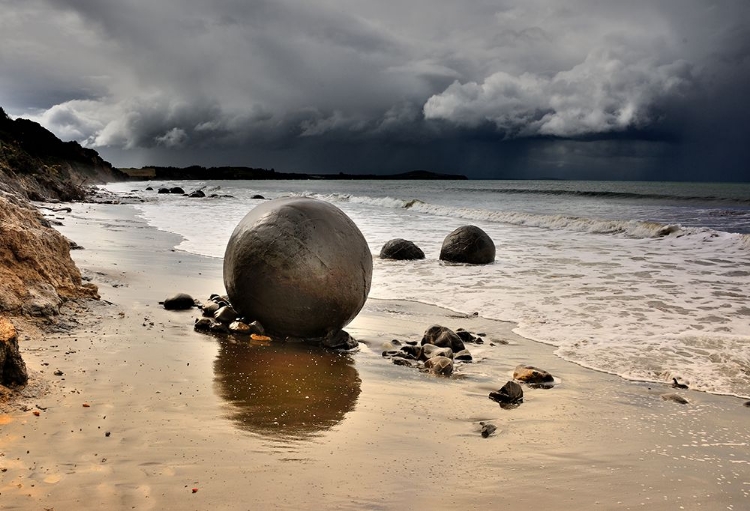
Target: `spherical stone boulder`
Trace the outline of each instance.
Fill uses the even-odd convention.
[[[398,238],[386,242],[382,248],[379,256],[381,259],[404,260],[414,260],[425,259],[425,254],[417,245],[410,241]]]
[[[339,209],[329,203],[309,198],[282,198],[262,203],[250,211],[238,224],[228,242],[224,260],[224,282],[230,302],[238,313],[249,320],[259,320],[270,333],[305,338],[318,338],[337,332],[352,320],[363,307],[369,293],[372,276],[372,256],[365,238],[351,219]]]
[[[440,260],[457,263],[480,264],[488,264],[494,262],[496,253],[495,246],[491,238],[481,229],[475,226],[467,225],[458,228],[445,237],[440,254]]]

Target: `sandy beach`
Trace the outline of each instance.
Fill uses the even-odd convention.
[[[21,350],[31,375],[33,389],[14,411],[0,416],[0,501],[1,509],[375,509],[503,509],[513,507],[559,509],[747,509],[750,505],[750,409],[739,399],[626,380],[569,363],[555,356],[550,347],[513,334],[514,325],[412,302],[371,299],[347,330],[361,343],[353,354],[337,354],[294,344],[243,343],[195,332],[192,326],[200,311],[167,312],[157,303],[175,292],[186,292],[201,300],[223,291],[220,259],[202,257],[175,250],[179,237],[148,227],[128,205],[74,204],[57,229],[85,248],[71,253],[85,278],[98,285],[102,301],[70,304],[54,332],[39,336],[20,330]],[[460,365],[452,378],[438,378],[395,364],[380,355],[392,339],[417,341],[433,323],[485,334],[486,344],[470,347],[475,363]],[[523,362],[549,370],[558,382],[552,389],[524,388],[524,403],[516,409],[502,409],[487,396],[512,378],[513,368]],[[480,421],[494,423],[498,430],[487,439],[480,436]],[[661,398],[673,392],[685,398],[687,405]]]

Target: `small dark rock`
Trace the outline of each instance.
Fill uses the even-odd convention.
[[[224,306],[217,310],[214,315],[214,318],[219,321],[225,323],[230,323],[236,320],[238,316],[235,310],[230,306]]]
[[[209,327],[209,331],[213,333],[217,333],[222,334],[229,333],[229,330],[227,324],[215,320],[210,323]]]
[[[677,378],[673,378],[672,381],[673,379],[672,387],[674,388],[683,389],[687,389],[689,388],[688,385],[684,384],[678,382]]]
[[[149,186],[144,189],[147,191],[152,191],[153,189],[153,187]]]
[[[179,293],[175,295],[164,300],[163,305],[165,309],[170,310],[184,310],[189,309],[195,306],[195,302],[193,298],[189,295],[184,293]]]
[[[750,408],[750,401],[746,401],[743,405],[743,406],[748,407]]]
[[[343,330],[339,330],[339,331],[324,337],[321,343],[326,348],[338,350],[351,350],[358,347],[358,342],[347,332]]]
[[[265,200],[265,197],[261,195],[257,194],[254,195],[250,198],[252,199],[261,200]]]
[[[441,347],[449,347],[455,352],[462,351],[465,347],[463,342],[459,336],[449,328],[437,325],[434,325],[426,330],[422,340],[422,345],[431,344]]]
[[[463,329],[459,329],[455,331],[456,335],[465,343],[475,343],[476,339],[471,333]]]
[[[481,435],[483,438],[487,438],[494,433],[497,429],[497,427],[493,424],[480,422],[481,427]]]
[[[202,309],[203,313],[204,316],[209,317],[213,317],[216,312],[217,311],[218,311],[220,307],[217,303],[213,302],[209,302],[209,303],[203,305]]]
[[[105,431],[105,437],[110,437],[111,433],[112,432],[107,431],[106,433]]]
[[[189,194],[189,197],[194,198],[202,198],[206,196],[206,194],[201,190],[195,190]]]
[[[393,339],[391,342],[392,345],[396,346],[400,346],[402,345],[401,341],[397,340],[398,339]]]
[[[515,368],[513,376],[513,379],[527,383],[543,383],[554,382],[554,377],[548,372],[533,366],[520,365]]]
[[[416,359],[420,359],[423,354],[423,348],[419,346],[406,345],[401,347],[401,351],[409,354]]]
[[[261,324],[261,323],[257,321],[252,321],[249,325],[251,329],[251,333],[253,333],[259,335],[266,335],[265,330]]]
[[[423,346],[423,353],[422,358],[427,359],[427,360],[436,357],[445,357],[453,360],[453,351],[448,347],[440,347],[433,345],[427,345]]]
[[[399,357],[396,357],[392,358],[392,363],[399,366],[413,367],[417,367],[419,365],[416,361],[409,359]]]
[[[169,193],[174,194],[183,194],[185,193],[183,189],[180,187],[173,187],[169,189]]]
[[[194,329],[198,331],[207,331],[211,329],[211,326],[213,322],[212,319],[208,318],[202,318],[200,319],[196,319],[194,326]]]
[[[523,402],[523,391],[520,385],[513,381],[508,381],[504,386],[497,391],[489,393],[489,398],[503,405],[518,405]]]
[[[380,259],[405,260],[417,260],[426,258],[424,252],[412,242],[404,239],[397,238],[386,242],[382,248],[380,254]]]
[[[64,374],[63,371],[59,370],[55,370],[53,374],[56,376],[62,376]]]
[[[424,365],[426,369],[428,369],[431,374],[442,376],[450,376],[453,372],[454,367],[453,362],[450,358],[439,356],[437,357],[433,357],[426,361]]]
[[[162,194],[166,194],[170,193],[170,190],[171,189],[162,187],[163,188],[159,188],[157,193]]]
[[[495,258],[495,246],[491,238],[481,228],[471,225],[460,227],[449,234],[445,239],[442,246],[440,254],[440,260],[459,263],[478,264],[488,264],[494,262]]]
[[[471,354],[468,350],[462,350],[455,354],[453,358],[455,360],[471,362],[473,358]]]

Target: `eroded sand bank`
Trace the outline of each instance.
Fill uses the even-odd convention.
[[[198,312],[169,312],[157,304],[169,294],[183,290],[200,299],[222,290],[221,261],[173,251],[177,238],[144,225],[129,206],[79,204],[58,229],[86,249],[72,253],[83,274],[97,283],[104,301],[79,312],[80,325],[36,341],[21,341],[22,352],[35,379],[50,382],[48,393],[21,403],[29,408],[0,417],[0,504],[3,509],[406,509],[475,509],[540,506],[550,509],[744,509],[750,505],[750,409],[742,407],[742,400],[633,382],[582,368],[553,356],[552,349],[512,334],[512,324],[472,317],[417,303],[371,300],[347,330],[363,343],[358,354],[335,355],[292,345],[238,344],[194,332],[191,325]],[[425,328],[436,323],[483,333],[497,345],[469,346],[476,363],[461,365],[455,378],[435,378],[381,358],[382,344],[392,339],[420,339]],[[531,363],[553,372],[560,384],[549,390],[525,388],[525,402],[514,410],[503,410],[486,396],[509,380],[518,363]],[[490,438],[481,438],[479,421],[492,421],[499,429]],[[675,391],[689,400],[688,406],[662,400],[660,395]]]

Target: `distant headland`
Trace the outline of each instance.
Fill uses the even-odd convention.
[[[467,176],[462,175],[437,173],[424,170],[416,170],[402,173],[386,175],[366,174],[349,174],[345,173],[331,174],[317,174],[277,172],[273,169],[269,169],[245,167],[213,167],[191,166],[182,168],[152,166],[139,168],[123,168],[117,169],[128,176],[130,180],[149,180],[153,179],[176,180],[468,180]]]

